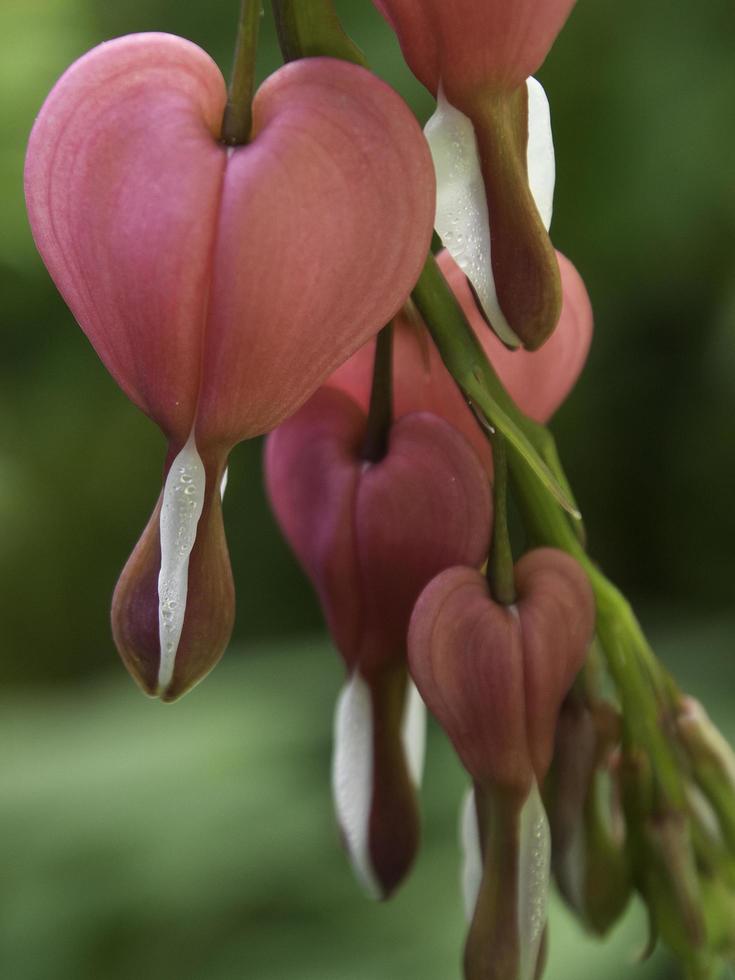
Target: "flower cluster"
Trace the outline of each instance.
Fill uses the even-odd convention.
[[[584,924],[601,934],[617,919],[634,887],[648,904],[652,923],[697,977],[735,946],[731,908],[735,843],[735,762],[700,707],[683,697],[651,652],[626,602],[588,558],[581,519],[546,424],[571,390],[588,354],[593,316],[583,280],[549,238],[555,172],[548,102],[535,73],[568,16],[574,0],[374,0],[397,35],[408,66],[438,101],[424,134],[400,97],[366,68],[327,1],[273,0],[285,64],[250,97],[259,4],[245,0],[235,79],[229,93],[216,65],[193,43],[165,34],[138,34],[100,45],[73,65],[52,90],[33,128],[26,165],[27,207],[36,244],[58,288],[105,365],[128,397],[158,425],[168,443],[161,496],[115,588],[111,629],[121,657],[143,691],[169,702],[186,692],[212,668],[228,644],[234,617],[234,590],[222,518],[228,456],[237,443],[264,434],[267,493],[280,526],[316,591],[346,676],[335,710],[332,779],[336,817],[357,877],[372,897],[387,898],[405,878],[418,852],[426,707],[446,733],[470,779],[462,816],[465,903],[469,924],[463,967],[468,980],[532,980],[543,972],[549,876]],[[436,258],[429,251],[434,228],[444,246]],[[511,497],[523,530],[509,529]],[[612,696],[601,678],[606,669],[616,690]]]

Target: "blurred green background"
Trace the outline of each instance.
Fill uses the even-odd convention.
[[[35,252],[25,220],[21,181],[24,146],[35,114],[52,84],[70,62],[103,39],[134,31],[165,30],[192,38],[229,71],[237,0],[183,3],[172,0],[2,0],[0,7],[0,308],[4,341],[0,358],[0,746],[0,976],[13,980],[112,978],[450,980],[456,976],[462,929],[457,892],[455,812],[463,780],[439,734],[432,732],[426,792],[426,846],[413,879],[390,908],[369,906],[359,895],[339,854],[328,798],[329,731],[340,669],[328,646],[314,599],[269,516],[262,488],[259,443],[243,445],[233,453],[225,514],[238,592],[238,618],[232,649],[213,676],[180,704],[167,708],[141,699],[116,658],[107,627],[111,589],[158,495],[164,446],[158,432],[116,389],[62,303]],[[664,0],[590,0],[579,5],[540,74],[551,99],[558,171],[553,238],[584,274],[596,313],[596,336],[587,372],[554,423],[563,458],[586,517],[593,553],[633,600],[661,655],[733,736],[735,398],[735,75],[732,58],[735,18],[731,0],[673,7]],[[665,956],[636,966],[646,935],[641,911],[637,908],[604,947],[585,938],[561,910],[554,910],[549,977],[675,977]],[[344,0],[336,5],[379,73],[401,91],[424,120],[432,102],[403,66],[396,43],[367,0]],[[258,61],[262,78],[279,64],[268,14]]]

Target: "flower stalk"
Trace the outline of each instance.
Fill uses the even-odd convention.
[[[273,12],[280,46],[284,60],[288,62],[306,57],[324,56],[337,58],[367,67],[366,60],[361,50],[344,31],[335,11],[331,0],[272,0]]]
[[[502,605],[511,605],[515,602],[516,594],[514,579],[513,558],[508,525],[508,476],[507,453],[504,437],[496,432],[492,439],[494,472],[493,481],[493,528],[487,573],[491,592],[495,600]]]
[[[255,87],[255,72],[257,45],[262,9],[261,0],[241,0],[241,6],[236,39],[232,75],[222,122],[221,141],[228,146],[238,146],[247,144],[250,139],[252,124],[252,103]]]
[[[379,332],[376,343],[370,401],[362,452],[363,459],[370,462],[379,462],[386,454],[389,433],[393,418],[392,368],[393,346],[393,326],[391,322]]]

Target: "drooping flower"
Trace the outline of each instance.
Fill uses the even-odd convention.
[[[143,689],[169,700],[181,694],[213,666],[228,640],[233,620],[233,589],[220,511],[220,485],[229,450],[239,441],[270,430],[302,404],[327,375],[382,326],[404,302],[419,273],[428,246],[434,205],[434,177],[425,141],[409,110],[391,89],[361,67],[318,57],[288,65],[269,78],[254,96],[251,142],[233,150],[218,141],[227,89],[217,66],[203,51],[181,37],[144,33],[101,44],[74,64],[58,82],[43,107],[30,137],[25,178],[29,215],[36,244],[58,288],[111,374],[131,400],[158,424],[169,442],[165,484],[157,507],[118,584],[113,605],[113,632],[124,660]]]
[[[562,705],[557,724],[553,764],[544,792],[552,838],[552,869],[559,892],[586,927],[600,936],[608,932],[622,914],[631,896],[632,882],[630,859],[625,846],[625,830],[620,789],[616,777],[616,761],[619,757],[619,719],[612,706],[598,699],[592,704],[573,688]]]
[[[487,328],[465,276],[445,249],[438,256],[439,265],[505,388],[522,411],[537,422],[545,423],[565,400],[584,366],[592,339],[593,319],[592,308],[583,280],[569,259],[557,252],[563,292],[562,312],[556,331],[541,350],[531,353],[521,350],[509,351]],[[487,438],[444,365],[432,340],[417,316],[404,311],[395,321],[393,348],[394,416],[398,418],[415,411],[430,411],[445,419],[471,442],[489,473],[492,469],[490,446]],[[331,375],[326,384],[349,393],[366,411],[369,402],[375,347],[372,339]]]
[[[438,99],[437,111],[425,128],[437,168],[438,186],[436,229],[471,281],[493,329],[507,345],[536,349],[550,336],[560,315],[561,299],[559,276],[547,232],[551,219],[555,172],[548,103],[541,85],[531,76],[538,69],[572,8],[574,0],[425,0],[374,0],[396,32],[409,68]]]
[[[553,752],[555,729],[561,703],[585,658],[594,628],[595,610],[593,593],[581,567],[567,554],[551,549],[537,549],[524,555],[515,566],[516,603],[506,608],[493,600],[485,577],[475,569],[456,567],[443,572],[423,591],[412,614],[408,639],[409,667],[419,692],[451,740],[474,783],[474,794],[464,820],[470,868],[465,870],[466,903],[473,916],[464,957],[467,980],[531,980],[536,976],[545,926],[550,857],[549,827],[538,789],[549,768]]]
[[[270,500],[283,532],[317,590],[332,637],[347,667],[348,678],[336,708],[333,784],[337,814],[357,875],[372,894],[383,897],[392,891],[410,867],[418,841],[418,818],[414,787],[420,776],[423,732],[420,703],[409,684],[405,665],[407,625],[417,596],[435,574],[458,561],[479,567],[487,552],[490,533],[490,495],[487,475],[469,443],[444,420],[425,412],[404,415],[391,426],[384,458],[371,462],[363,457],[366,427],[366,412],[344,393],[325,386],[299,412],[268,436],[266,452],[266,477]]]

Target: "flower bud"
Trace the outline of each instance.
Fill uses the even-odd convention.
[[[24,179],[33,237],[56,285],[111,374],[131,400],[157,423],[173,446],[191,446],[191,458],[223,461],[235,443],[271,429],[300,406],[331,371],[379,329],[401,306],[418,277],[430,241],[435,182],[426,143],[410,111],[392,89],[358,66],[317,57],[283,67],[261,86],[254,99],[251,141],[230,149],[218,139],[227,90],[215,62],[191,42],[165,34],[140,34],[101,44],[74,64],[58,82],[42,108],[30,138]],[[126,570],[117,592],[113,617],[123,657],[145,688],[169,697],[191,685],[218,657],[230,631],[232,599],[205,610],[231,592],[213,475],[220,463],[209,463],[200,519],[186,533],[211,535],[199,548],[192,538],[190,590],[174,542],[155,515]],[[179,609],[183,666],[163,667],[169,653],[155,650],[151,590],[159,580],[158,612],[163,636],[166,618],[166,567],[179,572],[178,596],[198,610]]]
[[[694,697],[685,697],[677,721],[677,731],[690,759],[694,778],[716,816],[719,832],[724,836],[731,853],[735,855],[735,754],[727,741],[711,720],[703,706]]]
[[[648,907],[652,927],[683,961],[701,966],[708,957],[706,946],[706,930],[700,883],[688,817],[685,811],[662,798],[649,757],[640,748],[628,747],[621,755],[620,778],[627,821],[630,853],[638,887]]]
[[[590,708],[572,691],[562,706],[557,726],[554,759],[545,792],[552,837],[552,865],[556,882],[563,897],[585,926],[600,936],[606,933],[623,913],[631,894],[631,873],[624,842],[624,825],[607,742],[599,730]]]
[[[348,669],[348,681],[337,708],[333,778],[338,817],[359,877],[373,893],[386,894],[398,883],[412,861],[419,829],[409,834],[407,827],[416,821],[411,758],[416,735],[404,737],[404,729],[416,728],[406,721],[411,695],[405,668],[406,637],[411,610],[420,591],[436,573],[459,560],[479,566],[487,551],[490,532],[490,495],[487,477],[469,443],[443,420],[424,412],[402,416],[390,429],[386,454],[379,462],[368,462],[361,456],[366,430],[366,414],[344,393],[325,387],[267,439],[265,463],[268,493],[280,526],[317,590],[333,639]],[[403,848],[396,846],[396,835],[403,837]]]

